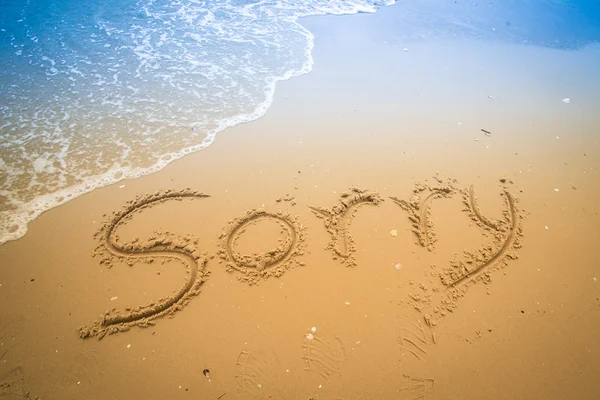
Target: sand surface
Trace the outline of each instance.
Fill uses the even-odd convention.
[[[387,43],[361,35],[348,36],[346,22],[311,18],[305,24],[317,34],[314,73],[279,84],[273,106],[263,119],[227,130],[209,148],[178,161],[153,175],[97,190],[46,213],[32,223],[25,238],[0,246],[0,398],[10,399],[476,399],[597,399],[600,392],[595,381],[600,374],[600,275],[598,199],[600,195],[600,102],[599,45],[568,52],[522,45],[460,40]],[[347,17],[377,25],[379,14]]]

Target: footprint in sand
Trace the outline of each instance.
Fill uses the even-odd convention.
[[[78,386],[84,389],[91,389],[99,387],[102,378],[108,367],[108,365],[97,351],[78,351],[69,357],[69,363],[60,381],[64,386],[66,390],[73,387]]]
[[[426,400],[431,394],[435,388],[435,383],[434,379],[428,378],[422,378],[414,377],[407,375],[403,375],[402,383],[402,387],[400,389],[400,400]]]
[[[31,394],[25,387],[25,372],[24,368],[19,366],[7,371],[0,369],[0,398],[3,400],[38,400],[39,398]]]
[[[236,361],[236,374],[234,378],[237,392],[245,398],[258,399],[284,398],[279,392],[277,384],[284,380],[279,376],[272,376],[282,370],[273,352],[262,352],[258,351],[242,350],[239,354]]]
[[[400,328],[400,332],[398,338],[398,343],[400,346],[403,356],[413,356],[419,360],[428,354],[427,347],[436,343],[435,338],[435,334],[430,326],[420,320],[417,320]]]
[[[0,325],[0,362],[6,362],[10,356],[10,352],[15,350],[19,346],[21,345],[20,335],[24,319],[22,316],[3,316],[0,320],[4,321]]]
[[[305,370],[312,371],[320,375],[324,378],[328,378],[332,375],[340,375],[346,359],[346,355],[345,348],[341,340],[335,336],[326,334],[319,331],[305,335],[302,347],[302,356]]]

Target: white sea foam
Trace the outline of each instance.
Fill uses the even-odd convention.
[[[3,71],[0,75],[0,130],[0,244],[24,236],[27,224],[45,211],[99,187],[153,173],[181,157],[209,146],[223,129],[262,117],[272,103],[277,82],[311,72],[314,36],[298,22],[298,18],[312,15],[375,12],[377,4],[388,5],[394,1],[355,0],[347,1],[220,0],[208,2],[197,0],[170,2],[163,0],[141,0],[122,9],[119,4],[106,5],[98,0],[90,0],[52,14],[65,29],[43,30],[52,24],[37,24],[49,17],[51,8],[34,9],[32,5],[16,5],[0,18],[0,26],[13,34],[1,36],[14,51],[3,55]],[[82,15],[92,15],[82,22]]]

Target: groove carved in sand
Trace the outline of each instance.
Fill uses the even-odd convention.
[[[451,268],[447,268],[442,277],[442,282],[449,287],[454,287],[478,277],[497,264],[505,263],[507,259],[513,259],[517,258],[515,250],[521,247],[520,240],[522,233],[520,223],[521,218],[516,199],[506,190],[501,194],[505,197],[506,207],[503,213],[505,219],[498,221],[492,221],[482,215],[476,202],[473,186],[470,186],[468,191],[463,193],[464,201],[470,216],[482,230],[492,232],[494,239],[493,243],[476,252],[465,252],[465,259],[461,261],[455,261],[451,264]]]
[[[302,347],[302,357],[305,367],[304,369],[316,372],[324,378],[327,378],[333,374],[340,374],[343,365],[346,359],[345,347],[338,337],[325,335],[319,331],[315,333],[306,335]]]
[[[242,217],[232,221],[220,236],[221,248],[217,253],[221,259],[226,261],[227,271],[239,271],[243,275],[239,279],[252,285],[258,283],[259,278],[266,278],[272,276],[280,276],[292,266],[304,266],[303,262],[299,261],[298,257],[304,254],[304,233],[293,216],[283,213],[272,213],[261,210],[253,210],[248,212]],[[270,220],[280,225],[281,231],[285,236],[280,242],[279,246],[264,253],[248,255],[241,254],[235,250],[235,245],[240,236],[244,233],[249,226],[257,224],[265,220]]]
[[[406,293],[408,304],[422,315],[424,326],[434,328],[439,319],[454,311],[460,298],[466,295],[469,285],[476,282],[488,283],[491,279],[491,271],[503,267],[508,260],[517,258],[516,252],[521,246],[520,240],[522,236],[521,224],[522,214],[518,206],[518,200],[505,189],[501,193],[506,205],[499,220],[490,219],[482,213],[477,203],[474,190],[471,185],[467,190],[458,189],[452,184],[450,189],[443,194],[459,193],[462,197],[465,211],[484,236],[491,239],[491,243],[486,244],[476,251],[463,251],[463,255],[454,259],[440,268],[434,265],[424,271],[423,280],[414,282],[411,279],[408,293]],[[420,330],[402,329],[398,340],[404,353],[412,354],[417,358],[423,357],[428,353]],[[400,202],[400,205],[411,211],[415,234],[423,236],[423,225],[432,230],[432,225],[428,223],[422,224],[422,220],[417,214],[423,211],[419,206],[423,203],[417,198],[410,202]],[[418,187],[414,193],[423,193],[424,189]]]
[[[327,248],[333,250],[335,257],[339,257],[343,259],[348,266],[355,266],[356,262],[354,254],[356,250],[353,238],[348,231],[356,212],[358,208],[364,205],[378,205],[383,201],[377,193],[370,192],[356,188],[352,188],[349,193],[343,193],[338,204],[330,209],[309,206],[316,216],[325,220],[325,226],[331,237],[331,241]]]
[[[180,260],[186,267],[186,282],[179,290],[171,295],[144,306],[139,306],[122,313],[116,309],[109,310],[100,318],[88,326],[79,327],[80,338],[96,337],[101,340],[106,334],[112,334],[129,330],[132,326],[147,327],[153,325],[156,319],[166,316],[172,316],[175,312],[184,308],[192,297],[199,293],[202,285],[209,275],[206,266],[206,258],[201,256],[197,249],[198,240],[185,236],[178,236],[167,233],[154,235],[145,241],[135,240],[129,243],[121,243],[116,231],[136,214],[148,208],[170,200],[198,199],[210,196],[190,190],[166,191],[140,197],[128,203],[122,211],[114,213],[95,235],[100,241],[100,245],[93,255],[102,257],[100,263],[110,268],[116,260],[125,260],[130,266],[138,261],[151,263],[157,258],[168,258]]]
[[[429,251],[433,251],[435,243],[437,239],[432,221],[430,219],[430,208],[431,202],[435,199],[452,197],[457,191],[453,181],[444,182],[442,179],[436,178],[438,184],[434,186],[429,185],[417,184],[410,199],[408,200],[399,199],[395,197],[390,197],[394,202],[409,213],[409,219],[413,226],[412,231],[417,239],[417,244],[428,249]]]

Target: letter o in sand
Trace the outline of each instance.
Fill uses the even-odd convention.
[[[301,248],[303,241],[302,233],[294,217],[288,214],[254,210],[247,213],[242,217],[231,222],[221,236],[221,248],[218,253],[221,259],[226,260],[227,270],[240,272],[244,275],[239,278],[251,284],[257,283],[259,277],[279,276],[292,266],[303,265],[295,259],[302,254]],[[260,253],[248,254],[242,254],[236,250],[236,244],[248,229],[264,221],[271,221],[279,225],[280,231],[285,237],[279,239],[277,247]]]

